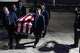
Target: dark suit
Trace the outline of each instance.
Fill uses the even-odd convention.
[[[9,43],[8,42],[9,48],[10,49],[12,49],[13,45],[13,40],[15,27],[16,23],[17,17],[15,13],[16,12],[12,12],[12,10],[9,15],[7,15],[3,14],[2,18],[3,16],[3,24],[6,29],[8,33]]]
[[[18,7],[17,11],[18,9],[18,18],[19,18],[26,15],[26,9],[23,5],[22,7]]]
[[[47,11],[45,10],[43,11],[42,12],[43,17],[44,15],[45,23],[45,27],[43,35],[43,38],[46,34],[47,28],[49,20],[49,15]]]
[[[35,37],[35,41],[34,46],[36,46],[36,45],[39,41],[41,37],[42,31],[43,29],[44,31],[44,28],[45,24],[44,26],[45,20],[43,15],[40,15],[36,18],[35,25],[34,33]]]
[[[75,11],[76,15],[76,16],[74,24],[74,45],[75,47],[78,46],[80,35],[80,31],[77,31],[77,29],[80,29],[80,16],[79,15],[80,13],[76,12]]]

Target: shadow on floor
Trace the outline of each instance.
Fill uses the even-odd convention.
[[[15,47],[15,49],[24,49],[29,47],[33,47],[34,45],[23,46],[26,44],[30,44],[35,42],[34,41],[32,42],[31,42],[20,44]]]

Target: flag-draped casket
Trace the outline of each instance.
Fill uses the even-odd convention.
[[[28,32],[28,29],[32,27],[32,21],[34,21],[34,17],[33,14],[29,13],[28,14],[18,19],[17,22],[16,32],[24,33]]]

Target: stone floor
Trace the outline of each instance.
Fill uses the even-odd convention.
[[[18,49],[14,50],[16,49],[11,50],[7,49],[9,50],[5,50],[2,48],[0,48],[1,49],[2,49],[0,52],[1,53],[79,53],[79,47],[70,49],[69,49],[64,45],[69,45],[74,43],[73,38],[73,36],[74,38],[73,33],[68,33],[54,32],[55,33],[50,32],[48,33],[47,34],[44,38],[41,38],[39,42],[36,47],[37,48],[29,47],[25,47],[25,49]],[[58,43],[59,45],[55,47],[56,49],[55,51],[55,49],[47,51],[40,51],[39,49],[43,47],[43,45],[44,47],[46,43],[50,41],[54,41]],[[21,39],[20,44],[23,44],[28,42],[32,42],[35,40],[33,39]],[[4,46],[4,48],[7,48],[3,45],[7,45],[8,42],[5,40],[4,41],[0,41],[0,47]],[[27,46],[32,45],[34,44],[28,44],[30,45],[26,44],[23,46]],[[80,43],[79,41],[79,45],[80,47]],[[32,36],[33,38],[33,35]],[[60,52],[60,50],[61,50],[61,51]]]

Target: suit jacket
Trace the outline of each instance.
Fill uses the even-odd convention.
[[[45,24],[45,20],[43,15],[39,15],[36,21],[36,29],[37,31],[42,30],[44,30]]]
[[[19,18],[26,15],[26,9],[23,5],[21,8],[19,6],[17,10],[18,10],[18,18]]]
[[[45,11],[42,11],[42,15],[44,16],[45,21],[45,25],[48,25],[49,17],[48,13],[45,9]]]
[[[4,13],[2,17],[3,19],[3,24],[6,28],[10,28],[7,26],[14,25],[15,25],[17,20],[17,16],[16,16],[15,12],[12,12],[12,10],[8,16],[7,17]]]

